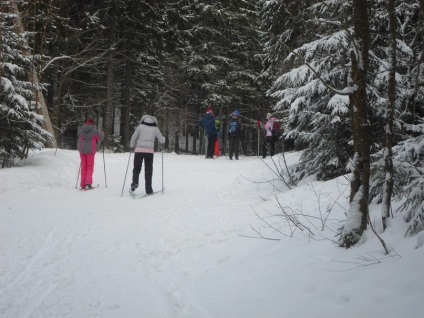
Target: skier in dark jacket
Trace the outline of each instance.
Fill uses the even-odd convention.
[[[91,118],[87,118],[86,122],[82,126],[78,134],[78,141],[77,148],[80,154],[81,162],[81,179],[80,183],[81,189],[91,189],[93,181],[92,177],[94,169],[94,161],[95,155],[97,148],[97,144],[103,141],[103,135],[98,132],[94,125],[94,120]]]
[[[213,116],[212,109],[209,108],[206,113],[206,116],[198,121],[198,125],[205,129],[205,131],[208,137],[208,142],[206,158],[209,159],[213,159],[214,150],[217,137],[217,132],[215,122],[215,120]]]
[[[241,125],[240,118],[240,114],[239,110],[236,110],[231,116],[228,126],[229,148],[229,159],[232,160],[234,154],[236,160],[238,160],[239,153],[240,133]]]

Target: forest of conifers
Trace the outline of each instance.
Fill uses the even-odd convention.
[[[228,117],[234,110],[241,110],[243,126],[241,142],[245,155],[257,155],[262,137],[255,124],[270,112],[284,123],[285,139],[295,140],[296,150],[302,150],[301,162],[290,171],[290,180],[294,183],[311,176],[323,181],[352,171],[351,203],[359,208],[352,224],[346,223],[343,246],[356,243],[367,223],[367,205],[372,200],[384,203],[383,224],[389,218],[391,198],[404,199],[402,207],[413,234],[424,229],[424,111],[423,107],[424,59],[424,0],[326,0],[209,0],[2,0],[0,7],[0,152],[2,167],[11,166],[29,150],[44,146],[75,149],[77,129],[87,116],[93,117],[106,134],[105,147],[111,151],[129,151],[129,139],[141,116],[145,114],[155,115],[166,138],[165,150],[197,154],[202,138],[196,123],[208,107],[213,108],[223,126],[222,143],[226,143],[225,129]]]

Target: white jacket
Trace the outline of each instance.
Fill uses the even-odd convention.
[[[130,143],[130,148],[135,148],[135,152],[143,152],[154,153],[154,147],[155,139],[157,138],[159,143],[162,144],[165,142],[165,137],[161,133],[157,125],[157,119],[153,116],[148,115],[144,115],[140,121],[140,125],[136,129],[131,138]]]

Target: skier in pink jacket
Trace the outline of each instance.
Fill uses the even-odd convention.
[[[263,126],[258,123],[258,127],[263,127],[265,131],[265,139],[263,145],[263,151],[262,149],[263,154],[263,158],[266,158],[267,150],[267,148],[269,148],[270,156],[274,156],[275,152],[275,141],[273,133],[275,123],[277,122],[277,119],[269,114],[268,113],[266,122]]]
[[[103,135],[98,132],[94,125],[94,120],[91,118],[87,118],[86,122],[82,126],[78,134],[78,143],[77,148],[80,154],[81,162],[81,179],[80,183],[81,189],[91,189],[93,181],[92,178],[94,167],[94,159],[97,148],[97,144],[103,141]]]

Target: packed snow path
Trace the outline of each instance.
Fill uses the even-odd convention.
[[[242,236],[255,234],[250,227],[262,229],[267,236],[282,237],[265,227],[254,211],[275,211],[275,185],[284,190],[281,184],[270,182],[273,173],[256,157],[236,161],[223,158],[207,160],[199,156],[155,153],[153,189],[160,190],[162,186],[162,158],[165,192],[134,201],[128,194],[132,171],[132,157],[130,162],[123,198],[121,194],[129,154],[105,154],[107,184],[106,188],[102,153],[97,153],[94,178],[100,188],[84,192],[75,188],[79,164],[78,152],[59,150],[56,155],[51,149],[31,154],[21,168],[1,169],[0,200],[1,225],[0,230],[0,316],[4,318],[87,317],[145,318],[284,317],[333,317],[338,317],[342,309],[344,317],[418,317],[418,305],[423,296],[422,249],[413,251],[413,241],[404,240],[395,247],[400,250],[405,244],[410,256],[403,254],[402,263],[395,257],[378,266],[366,266],[366,272],[350,270],[357,258],[372,250],[372,255],[382,259],[377,243],[357,250],[358,255],[352,255],[330,242],[311,241],[304,237],[274,241],[251,239]],[[314,195],[300,188],[281,200],[301,200],[305,210],[317,208],[306,200]],[[387,278],[387,272],[415,273],[409,281],[400,275]],[[332,191],[341,185],[320,183]],[[138,192],[144,194],[142,170]],[[296,161],[298,154],[289,154],[288,158]],[[405,307],[409,307],[409,315],[405,313]],[[347,264],[337,262],[348,259]]]
[[[0,310],[10,317],[45,317],[53,307],[61,308],[61,315],[68,317],[139,317],[140,312],[145,317],[183,317],[192,310],[192,316],[204,316],[202,308],[196,308],[195,298],[185,291],[185,286],[192,284],[200,273],[232,258],[220,246],[242,240],[238,235],[240,223],[247,227],[251,212],[249,194],[243,194],[244,185],[249,183],[238,173],[237,162],[219,158],[234,167],[227,169],[218,169],[214,162],[200,157],[164,155],[164,181],[167,191],[135,201],[127,194],[132,172],[132,157],[123,197],[120,196],[125,174],[128,155],[105,155],[107,189],[105,186],[102,153],[97,153],[94,180],[101,186],[93,191],[83,192],[75,189],[79,164],[77,152],[59,150],[55,157],[51,150],[31,156],[25,166],[15,170],[14,180],[2,185],[3,199],[11,213],[2,218],[8,227],[2,229],[3,261],[2,272],[9,274],[2,277],[2,303],[9,306]],[[156,191],[162,189],[162,153],[156,153],[153,185]],[[137,192],[144,193],[143,170]],[[18,189],[9,187],[12,181]],[[15,242],[16,235],[23,239]]]

